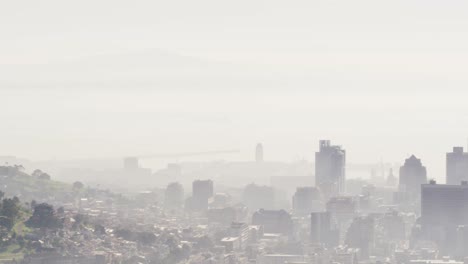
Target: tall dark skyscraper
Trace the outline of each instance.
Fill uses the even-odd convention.
[[[264,161],[263,146],[261,143],[258,143],[256,146],[255,156],[256,162],[258,162],[259,163]]]
[[[423,166],[421,160],[412,155],[412,156],[405,160],[404,165],[400,168],[399,183],[400,190],[411,194],[415,198],[419,198],[421,190],[421,185],[427,183],[427,174],[426,167]]]
[[[436,184],[433,180],[431,183],[422,185],[421,208],[421,218],[423,227],[431,228],[442,227],[451,227],[455,228],[459,225],[468,225],[468,185],[465,181],[460,185],[450,185]]]
[[[463,181],[468,181],[468,153],[464,151],[463,147],[454,147],[452,152],[446,154],[446,184],[458,185]]]
[[[319,187],[326,198],[337,196],[343,193],[345,189],[345,175],[346,151],[339,146],[332,146],[329,140],[321,140],[319,143],[319,152],[316,152],[315,157],[315,172],[316,186]]]
[[[421,202],[421,224],[423,232],[427,239],[437,243],[444,254],[449,254],[456,248],[456,238],[458,226],[468,226],[468,183],[463,181],[461,185],[440,185],[435,183],[435,181],[431,181],[431,183],[422,185]]]
[[[193,182],[192,187],[192,206],[192,210],[197,211],[206,211],[208,208],[209,198],[213,197],[214,191],[213,185],[213,181],[209,180],[197,180]]]

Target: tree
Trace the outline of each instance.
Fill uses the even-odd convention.
[[[20,211],[20,203],[18,198],[14,197],[13,199],[7,198],[2,200],[1,208],[0,213],[1,214],[0,219],[0,225],[10,230],[12,229],[16,222],[19,217]]]
[[[34,200],[32,200],[30,204],[31,208],[32,209],[33,209],[37,206],[37,202]]]
[[[42,170],[37,169],[33,171],[31,175],[31,176],[36,177],[38,177],[44,173],[45,172],[40,171]]]
[[[46,173],[41,174],[38,178],[41,180],[50,180],[51,178],[52,177],[48,174]]]
[[[56,216],[53,206],[46,203],[42,203],[40,204],[35,206],[33,214],[25,223],[28,227],[41,228],[50,228],[54,229],[62,227],[62,223],[60,219]]]
[[[21,165],[14,165],[14,168],[18,171],[24,171],[25,170],[24,166],[20,164]]]
[[[138,234],[137,232],[137,236],[136,240],[144,245],[150,245],[154,243],[157,239],[156,235],[154,233],[148,232],[139,232]]]
[[[206,235],[199,238],[198,239],[197,244],[196,244],[199,249],[211,249],[214,245],[213,241],[207,236]]]
[[[66,212],[65,211],[64,207],[60,207],[57,209],[57,213],[62,215]]]
[[[94,229],[94,233],[97,235],[105,235],[106,233],[105,227],[104,226],[100,224],[96,224]]]
[[[77,181],[73,183],[73,189],[76,190],[80,190],[84,188],[84,184],[82,182],[78,181]]]

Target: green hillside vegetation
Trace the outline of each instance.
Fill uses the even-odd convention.
[[[36,170],[30,175],[24,172],[24,168],[21,166],[15,165],[13,166],[0,166],[0,190],[4,192],[8,196],[16,196],[20,198],[24,201],[39,200],[53,200],[55,199],[63,201],[70,201],[75,193],[83,188],[78,190],[73,185],[53,180],[50,175],[40,170]]]

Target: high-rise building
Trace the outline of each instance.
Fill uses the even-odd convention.
[[[435,181],[431,181],[430,184],[426,184],[422,185],[421,198],[421,221],[423,228],[450,227],[456,227],[459,225],[468,225],[468,183],[463,181],[461,185],[450,185],[436,184]]]
[[[345,187],[345,174],[346,152],[339,146],[332,146],[329,140],[321,140],[319,144],[319,152],[316,152],[315,157],[315,172],[316,186],[319,187],[326,198],[337,196],[344,193]]]
[[[366,217],[356,217],[351,224],[348,229],[346,236],[345,243],[351,247],[360,249],[362,258],[367,259],[370,255],[374,246],[375,226],[375,222],[373,216],[368,216]]]
[[[405,160],[404,165],[400,168],[399,183],[400,191],[406,192],[412,194],[412,198],[419,199],[420,195],[421,185],[427,183],[427,176],[426,167],[422,166],[421,160],[412,155],[412,156]]]
[[[232,222],[229,230],[230,232],[230,236],[233,237],[239,237],[240,247],[243,249],[245,249],[249,242],[250,238],[250,232],[249,227],[246,223],[238,222]]]
[[[446,184],[457,185],[464,181],[468,181],[468,153],[464,151],[463,147],[454,147],[452,152],[446,154]]]
[[[263,150],[263,145],[260,143],[259,142],[256,146],[255,158],[257,163],[260,163],[264,161]]]
[[[190,204],[191,209],[194,211],[206,211],[208,208],[209,198],[213,197],[214,191],[213,185],[213,181],[209,180],[197,180],[193,182],[192,187],[192,196]]]
[[[461,185],[444,185],[436,184],[434,180],[429,183],[422,185],[421,206],[421,225],[423,234],[427,240],[431,240],[437,243],[442,254],[455,254],[456,244],[457,228],[461,226],[468,226],[468,183],[463,181]]]
[[[252,225],[258,225],[263,226],[265,233],[279,233],[287,235],[291,235],[293,230],[293,222],[290,214],[283,210],[268,210],[260,209],[253,214],[252,219]]]
[[[132,170],[138,170],[139,166],[139,161],[137,157],[126,157],[124,160],[124,169],[129,171]]]
[[[386,239],[391,240],[396,240],[401,241],[406,239],[406,225],[403,217],[398,211],[394,210],[388,210],[379,220],[379,225],[381,229],[384,233]]]
[[[333,220],[331,212],[315,212],[311,214],[311,229],[310,234],[312,243],[325,245],[327,247],[333,248],[339,244],[339,231],[336,226]]]
[[[322,199],[321,194],[319,189],[315,187],[298,187],[292,199],[293,211],[295,215],[303,216],[308,215],[313,212],[324,211],[324,205]]]
[[[345,225],[351,220],[355,217],[358,211],[358,207],[359,205],[355,198],[350,196],[342,196],[338,197],[332,197],[326,204],[326,211],[331,213],[336,220],[338,224],[340,229],[343,230],[343,225]]]
[[[183,206],[184,200],[184,191],[183,187],[180,183],[176,182],[172,183],[170,183],[167,187],[165,191],[165,199],[164,204],[166,209],[179,209]]]
[[[151,180],[151,176],[152,174],[151,169],[147,168],[144,168],[140,167],[139,161],[138,157],[126,157],[123,161],[123,169],[121,174],[117,174],[113,176],[116,177],[116,181],[117,179],[118,175],[122,175],[122,177],[126,179],[130,178],[135,179],[139,179],[134,181],[135,182],[145,182],[149,180]]]

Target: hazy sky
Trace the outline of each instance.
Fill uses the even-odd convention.
[[[251,159],[256,142],[264,142],[267,159],[288,161],[304,157],[311,161],[319,139],[329,138],[347,148],[349,162],[401,161],[414,152],[428,168],[429,177],[443,178],[445,165],[444,154],[454,145],[466,145],[468,134],[468,1],[405,0],[383,1],[370,0],[300,1],[255,0],[223,1],[70,1],[25,1],[4,1],[0,5],[0,115],[2,122],[0,153],[36,159],[100,157],[154,153],[238,148],[243,151],[236,159]]]

